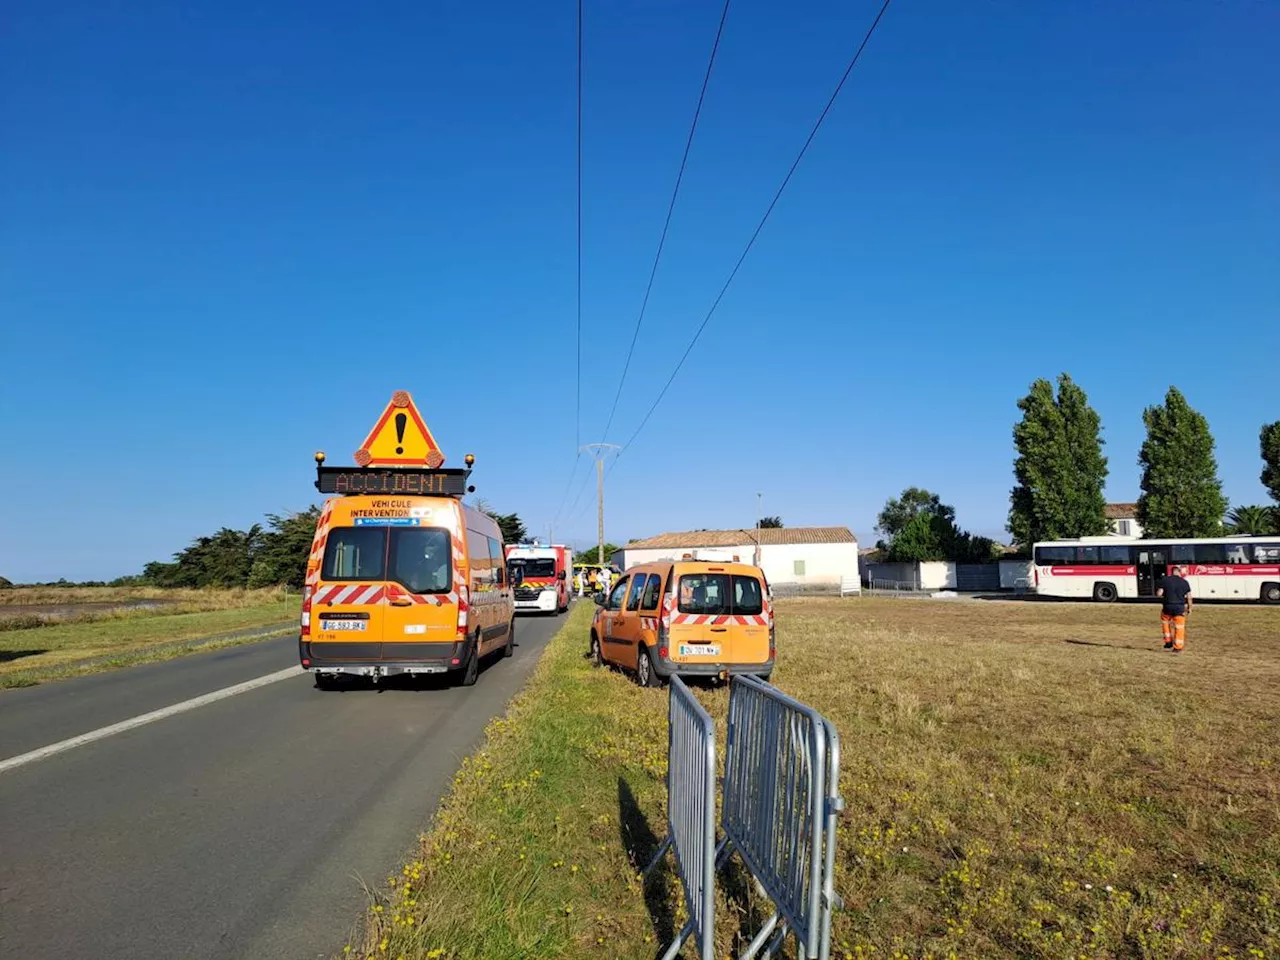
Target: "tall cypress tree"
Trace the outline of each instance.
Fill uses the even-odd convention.
[[[1137,512],[1146,537],[1202,537],[1220,535],[1228,501],[1222,492],[1214,452],[1214,443],[1206,418],[1189,406],[1183,394],[1176,387],[1170,387],[1162,405],[1147,408],[1142,415],[1148,434],[1140,450],[1139,461],[1142,471]]]
[[[1260,433],[1261,456],[1264,462],[1264,468],[1261,474],[1261,481],[1268,489],[1272,498],[1280,505],[1280,420],[1262,427]]]
[[[1017,455],[1014,466],[1016,484],[1012,491],[1008,528],[1016,543],[1026,546],[1036,541],[1106,534],[1108,527],[1103,490],[1108,471],[1107,460],[1103,455],[1100,417],[1089,404],[1085,393],[1065,372],[1058,377],[1057,394],[1049,380],[1039,379],[1031,385],[1028,395],[1017,402],[1023,415],[1012,431]]]

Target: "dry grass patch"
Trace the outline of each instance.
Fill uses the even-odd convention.
[[[1280,610],[1199,605],[1191,619],[1187,651],[1177,657],[1160,649],[1157,609],[1151,606],[886,600],[797,600],[778,603],[778,686],[827,713],[842,734],[844,814],[837,860],[837,888],[848,906],[836,919],[833,942],[836,957],[1277,957],[1280,948]],[[657,943],[681,924],[677,881],[667,873],[644,891],[634,875],[664,833],[665,693],[640,690],[619,673],[591,669],[583,659],[587,610],[579,609],[547,651],[530,686],[491,729],[484,750],[466,762],[422,849],[373,905],[362,957],[653,957]],[[742,949],[738,926],[749,907],[737,892],[719,903],[718,946],[725,953]],[[728,694],[713,688],[697,691],[723,729]]]
[[[262,638],[237,636],[273,626],[295,626],[299,610],[297,599],[284,603],[282,593],[280,599],[264,603],[260,596],[256,605],[233,605],[226,608],[183,612],[187,608],[122,612],[115,616],[50,624],[29,629],[0,631],[0,687],[25,686],[38,682],[105,670],[138,662],[167,659],[213,645],[227,645]]]

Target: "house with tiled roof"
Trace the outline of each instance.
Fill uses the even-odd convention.
[[[613,563],[623,570],[641,563],[660,560],[705,559],[754,563],[762,568],[771,585],[795,586],[802,589],[856,592],[859,588],[859,557],[857,540],[847,526],[825,526],[693,531],[668,533],[628,543],[613,554]]]
[[[1104,509],[1106,517],[1110,524],[1110,530],[1111,534],[1118,537],[1133,538],[1142,538],[1142,527],[1137,518],[1137,503],[1107,503]]]

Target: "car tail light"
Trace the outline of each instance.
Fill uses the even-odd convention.
[[[300,633],[302,637],[309,637],[310,631],[312,587],[309,585],[304,587],[302,608],[300,625],[301,627]]]

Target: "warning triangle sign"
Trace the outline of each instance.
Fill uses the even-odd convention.
[[[426,466],[433,469],[441,467],[445,459],[408,392],[397,391],[354,457],[359,466]]]

